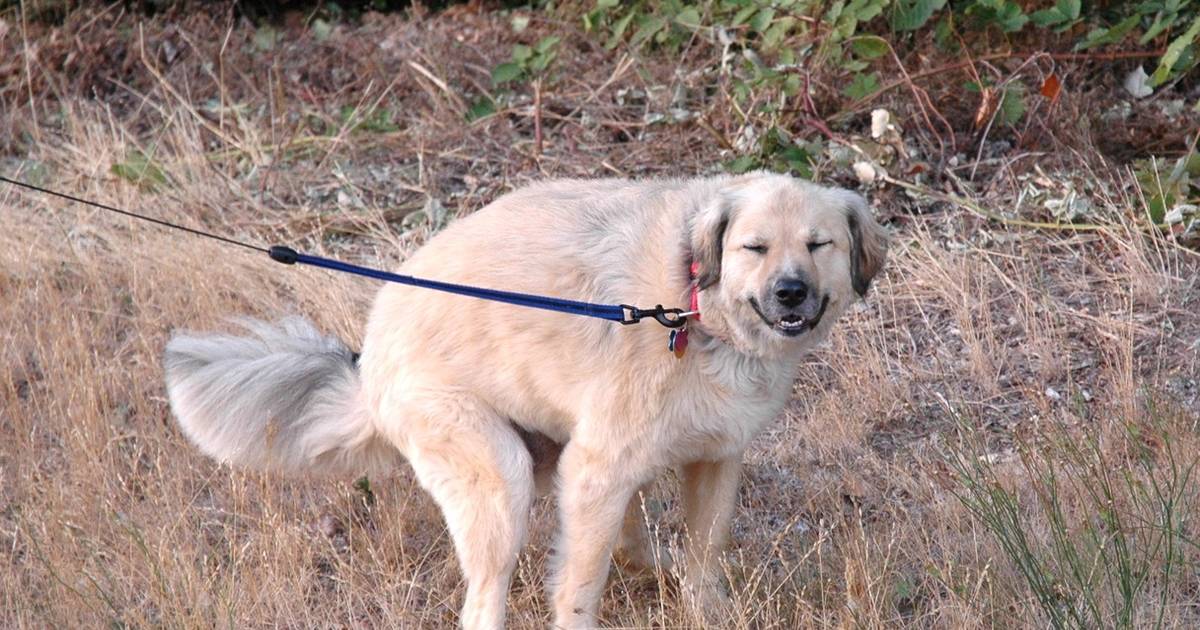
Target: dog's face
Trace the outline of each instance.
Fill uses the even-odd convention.
[[[700,210],[692,226],[693,255],[698,263],[702,317],[718,314],[725,320],[726,331],[739,343],[761,355],[818,340],[853,301],[864,294],[883,263],[888,245],[885,231],[874,221],[863,199],[850,191],[820,187],[785,176],[757,174],[732,180],[711,206]]]

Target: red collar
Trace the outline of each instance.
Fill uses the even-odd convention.
[[[699,289],[697,280],[698,268],[698,263],[694,260],[689,267],[689,277],[690,293],[688,310],[696,313],[690,317],[693,317],[697,323],[701,318],[699,313],[698,300]]]

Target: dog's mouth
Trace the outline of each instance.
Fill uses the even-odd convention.
[[[762,310],[757,300],[753,297],[748,298],[751,307],[767,326],[785,336],[792,337],[797,336],[814,328],[820,323],[829,301],[829,296],[825,295],[822,300],[820,308],[814,316],[807,318],[798,314],[790,313],[774,321],[766,316]]]

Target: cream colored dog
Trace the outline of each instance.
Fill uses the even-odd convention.
[[[786,406],[801,355],[821,341],[848,306],[865,292],[886,257],[887,237],[858,195],[778,175],[758,173],[741,176],[669,181],[571,180],[538,184],[510,194],[447,227],[401,266],[406,274],[470,285],[603,303],[686,307],[696,285],[701,319],[689,322],[690,347],[680,359],[667,349],[667,330],[652,322],[628,326],[395,285],[382,287],[371,313],[361,358],[299,319],[275,325],[249,322],[250,336],[175,336],[166,348],[165,367],[171,405],[185,433],[202,451],[222,461],[265,470],[357,472],[394,468],[404,456],[443,511],[468,585],[460,623],[468,629],[503,627],[510,579],[525,539],[538,470],[555,471],[561,524],[550,588],[557,628],[593,628],[612,553],[620,547],[634,559],[652,562],[636,492],[669,466],[680,470],[687,533],[685,591],[702,607],[720,600],[718,561],[734,508],[741,456],[749,441]]]

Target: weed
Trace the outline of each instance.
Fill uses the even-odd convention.
[[[1185,526],[1192,517],[1196,490],[1192,480],[1198,457],[1179,448],[1162,415],[1143,421],[1127,418],[1120,420],[1119,448],[1106,443],[1097,429],[1085,426],[1072,429],[1052,423],[1047,433],[1017,443],[1021,492],[993,458],[975,448],[949,457],[960,481],[954,495],[985,526],[1023,580],[1048,621],[1056,628],[1127,628],[1162,627],[1173,579],[1195,567],[1182,550],[1191,543]],[[979,438],[968,436],[967,442],[979,446]],[[1149,594],[1155,605],[1145,605]]]

